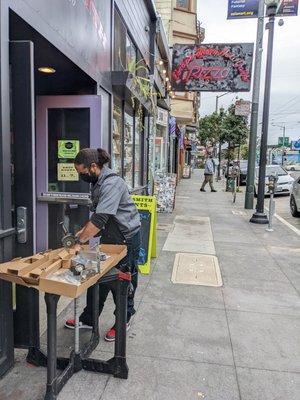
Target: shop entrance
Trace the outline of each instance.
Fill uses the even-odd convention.
[[[6,117],[5,136],[0,138],[0,149],[4,155],[3,160],[4,166],[0,172],[1,191],[3,195],[0,202],[0,262],[19,256],[23,257],[44,250],[61,246],[60,241],[62,234],[57,224],[63,220],[70,230],[76,230],[88,217],[88,185],[80,182],[73,168],[73,160],[79,148],[101,146],[101,133],[100,122],[101,98],[97,94],[97,83],[61,52],[16,14],[10,11],[9,24],[10,53],[7,65],[6,82],[10,82],[5,113],[2,118]],[[30,349],[39,345],[39,296],[37,291],[19,286],[13,289],[11,284],[0,281],[0,377],[13,365],[13,346]],[[40,68],[51,66],[53,73],[47,74]]]
[[[37,223],[36,227],[37,235],[37,250],[42,251],[49,248],[58,248],[61,244],[62,230],[59,222],[64,222],[66,227],[72,232],[78,231],[89,218],[89,185],[80,180],[73,164],[74,158],[80,149],[89,147],[96,148],[101,147],[100,122],[100,113],[101,105],[99,96],[39,96],[37,100],[36,119],[36,131],[37,135],[36,150],[37,174]]]

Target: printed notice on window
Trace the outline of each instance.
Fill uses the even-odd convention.
[[[77,172],[75,168],[73,163],[58,163],[57,165],[57,169],[58,181],[78,181],[79,179],[78,173]]]
[[[58,158],[61,159],[74,159],[79,151],[80,149],[80,142],[77,140],[58,140]]]

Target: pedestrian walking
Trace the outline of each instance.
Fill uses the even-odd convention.
[[[211,190],[211,192],[216,192],[213,185],[213,179],[215,171],[215,166],[212,155],[208,155],[208,156],[205,163],[204,180],[202,185],[200,189],[201,192],[205,192],[205,187],[207,183],[209,183]]]

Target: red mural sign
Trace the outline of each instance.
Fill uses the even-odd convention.
[[[173,58],[172,89],[179,91],[250,91],[252,61],[253,57],[253,44],[245,44],[220,44],[198,45],[174,45],[173,50]]]

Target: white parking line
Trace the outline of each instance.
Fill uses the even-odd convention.
[[[300,236],[300,230],[298,229],[288,222],[283,218],[277,214],[274,214],[275,217],[281,222],[285,225],[295,233]]]

